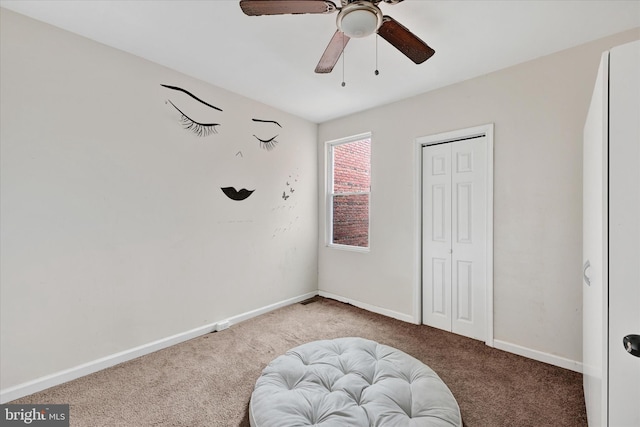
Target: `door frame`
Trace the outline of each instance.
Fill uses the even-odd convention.
[[[494,152],[494,123],[483,125],[463,129],[445,132],[416,138],[414,142],[414,186],[415,190],[414,197],[414,250],[415,256],[414,267],[414,288],[413,292],[414,306],[414,319],[416,324],[422,324],[422,196],[423,192],[422,183],[422,150],[424,146],[439,144],[477,137],[485,136],[487,140],[486,177],[486,204],[487,208],[486,217],[486,281],[486,335],[485,344],[494,347],[493,296],[493,220]]]

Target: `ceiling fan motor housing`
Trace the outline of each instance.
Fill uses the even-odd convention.
[[[364,0],[357,0],[349,3],[341,9],[336,19],[338,29],[351,38],[359,38],[368,36],[376,32],[382,23],[383,15],[379,8],[372,2]]]

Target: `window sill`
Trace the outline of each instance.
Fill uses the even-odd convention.
[[[369,253],[371,248],[367,247],[362,247],[345,245],[335,244],[330,243],[325,245],[327,246],[325,247],[329,248],[347,251],[365,253]]]

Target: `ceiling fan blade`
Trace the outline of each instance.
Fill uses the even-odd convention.
[[[330,73],[333,69],[350,38],[338,29],[334,34],[323,54],[315,70],[316,73]]]
[[[329,0],[240,0],[240,7],[245,14],[251,16],[290,14],[326,14],[335,12],[337,8],[333,2]]]
[[[378,34],[415,63],[419,64],[430,58],[435,52],[432,48],[401,24],[392,18],[385,15],[382,24],[378,30]]]

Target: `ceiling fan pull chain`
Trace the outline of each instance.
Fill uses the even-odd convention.
[[[344,40],[344,32],[342,35],[343,42],[342,61],[342,81],[341,86],[344,87],[346,86],[345,77],[345,50],[346,44]]]
[[[379,75],[378,64],[378,36],[376,33],[375,38],[375,69],[374,73],[377,77]]]

